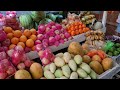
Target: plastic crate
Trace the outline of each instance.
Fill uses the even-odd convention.
[[[116,62],[116,60],[113,60],[113,68],[106,71],[100,75],[98,75],[98,79],[112,79],[113,76],[120,71],[120,67]]]

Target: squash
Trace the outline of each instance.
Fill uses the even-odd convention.
[[[70,44],[68,48],[68,52],[74,55],[79,55],[83,56],[84,54],[84,52],[81,45],[77,42],[74,42],[70,43]]]
[[[36,79],[38,79],[42,77],[43,76],[43,72],[42,67],[39,63],[33,63],[30,67],[30,73],[31,73],[33,78]]]
[[[19,70],[15,73],[14,78],[17,79],[32,79],[32,78],[29,72],[25,70]]]

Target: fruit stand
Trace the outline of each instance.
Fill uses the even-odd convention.
[[[91,11],[73,12],[74,11],[66,12],[60,11],[56,12],[52,11],[53,12],[45,11],[47,12],[41,11],[31,11],[26,13],[20,12],[23,13],[19,15],[18,11],[6,11],[5,13],[1,12],[0,15],[0,72],[0,79],[112,79],[113,76],[120,71],[119,61],[120,51],[120,44],[119,40],[120,40],[118,36],[105,36],[106,31],[106,27],[107,11],[104,11],[103,16],[102,22],[97,19],[95,14]]]

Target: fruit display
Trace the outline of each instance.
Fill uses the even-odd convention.
[[[106,41],[105,45],[103,47],[104,51],[110,56],[118,56],[120,53],[120,43],[116,43],[111,41]]]
[[[34,27],[34,23],[31,16],[28,14],[23,14],[25,15],[21,15],[20,14],[19,19],[21,26],[25,28],[26,29],[32,29]]]
[[[6,21],[5,17],[1,12],[0,15],[0,30],[2,30],[6,23]]]
[[[59,46],[60,44],[64,44],[64,42],[65,42],[72,39],[71,35],[65,30],[67,29],[64,29],[60,24],[53,22],[49,22],[51,23],[45,24],[46,25],[40,24],[38,27],[38,31],[37,40],[35,42],[37,48],[38,45],[42,47],[40,48],[46,48],[50,46]]]
[[[14,48],[15,46],[20,45],[23,47],[26,53],[30,51],[33,51],[35,46],[34,45],[35,42],[37,38],[36,34],[37,36],[37,31],[34,29],[33,28],[29,30],[30,29],[25,29],[24,31],[18,30],[14,30],[10,27],[4,27],[4,31],[7,35],[7,41],[2,43],[4,44],[5,42],[5,44],[9,42],[10,39],[10,41],[9,50]],[[4,39],[3,36],[2,38]]]
[[[101,30],[98,30],[94,31],[90,31],[85,34],[86,38],[86,39],[85,43],[92,47],[99,49],[101,49],[103,46],[105,42],[104,41],[104,34]]]
[[[92,24],[92,22],[96,20],[96,19],[95,15],[90,12],[91,11],[83,11],[85,12],[81,12],[79,16],[81,21],[85,24]]]
[[[17,69],[21,70],[22,69],[26,69],[30,67],[32,63],[32,60],[31,62],[25,53],[23,48],[21,48],[23,47],[19,45],[17,46],[13,49],[12,48],[9,52],[8,50],[8,54],[11,58],[11,60],[14,65],[14,67],[15,65]]]
[[[72,24],[68,25],[67,29],[68,33],[72,35],[73,36],[84,33],[90,30],[87,26],[86,28],[86,25],[80,22],[73,22]]]
[[[13,28],[15,30],[21,29],[19,22],[17,19],[17,15],[16,11],[7,11],[6,14],[5,18],[6,22],[6,25],[5,26]]]
[[[70,13],[70,12],[67,14],[67,18],[62,20],[62,23],[61,23],[63,27],[67,28],[68,26],[75,22],[80,22],[80,20],[79,15],[78,15],[74,13]]]
[[[44,73],[44,77],[47,79],[97,79],[97,75],[90,67],[87,63],[81,62],[83,61],[81,56],[80,55],[70,56],[72,55],[68,52],[64,52],[66,53],[59,53],[57,54],[55,60],[54,58],[54,62],[49,64],[44,67],[43,66]]]

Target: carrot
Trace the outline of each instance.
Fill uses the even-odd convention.
[[[97,52],[97,53],[103,61],[104,57],[105,58],[103,54],[101,52]]]

